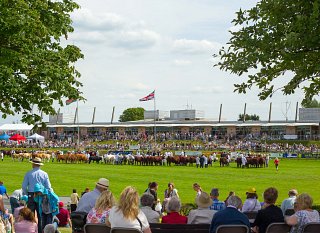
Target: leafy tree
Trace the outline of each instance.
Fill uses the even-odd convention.
[[[129,108],[123,111],[123,112],[120,116],[119,120],[120,122],[135,121],[144,119],[144,108],[138,107],[134,108]]]
[[[312,99],[314,100],[308,101],[302,104],[302,107],[307,108],[320,108],[320,101],[319,103],[316,99]]]
[[[259,116],[255,114],[251,115],[246,114],[245,116],[245,120],[248,121],[259,121],[260,119],[260,117]],[[243,121],[244,117],[244,114],[239,114],[238,122],[239,121]]]
[[[253,87],[258,87],[260,92],[258,95],[261,100],[271,97],[275,91],[280,90],[286,95],[293,94],[297,88],[301,88],[304,92],[304,96],[303,103],[312,99],[314,95],[317,95],[320,89],[319,67],[320,45],[319,35],[320,33],[320,21],[319,8],[320,0],[313,0],[309,1],[301,0],[292,1],[282,0],[259,0],[255,6],[248,10],[244,10],[240,9],[236,14],[236,18],[232,21],[235,26],[241,29],[231,32],[231,37],[228,43],[228,47],[224,47],[214,56],[218,56],[221,60],[215,65],[221,69],[241,76],[247,74],[245,81],[239,84],[234,84],[234,91],[240,93],[245,93]],[[277,85],[279,79],[286,80],[282,75],[285,75],[291,78],[283,85]]]
[[[80,74],[75,68],[74,63],[83,56],[79,48],[73,45],[69,45],[61,46],[61,38],[67,39],[68,33],[73,31],[71,23],[70,13],[79,7],[76,3],[71,0],[51,0],[43,1],[23,0],[9,1],[5,0],[0,2],[0,96],[0,111],[3,119],[18,112],[22,114],[22,121],[30,124],[34,124],[41,121],[41,115],[34,112],[41,112],[45,114],[56,114],[52,104],[57,101],[61,107],[64,105],[63,98],[84,100],[79,89],[82,85],[78,80]]]

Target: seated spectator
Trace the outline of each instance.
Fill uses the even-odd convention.
[[[211,210],[215,210],[217,211],[222,210],[226,208],[225,203],[222,201],[220,201],[218,200],[219,196],[219,189],[217,188],[213,188],[211,191],[210,195],[212,200],[213,200],[213,202],[211,206],[210,207]]]
[[[59,232],[57,230],[58,228],[56,223],[52,223],[54,224],[47,224],[44,228],[43,233],[55,233]]]
[[[98,223],[109,224],[109,216],[111,208],[115,205],[115,200],[113,195],[112,192],[107,190],[108,191],[103,191],[100,196],[97,200],[95,204],[95,207],[90,210],[87,216],[87,223]]]
[[[258,200],[258,195],[256,193],[256,189],[254,188],[250,188],[246,193],[247,197],[246,201],[244,203],[242,208],[242,212],[256,212],[261,209],[261,205],[259,201]]]
[[[197,209],[193,210],[191,210],[188,216],[188,224],[210,224],[214,214],[218,211],[214,210],[209,209],[209,208],[212,204],[212,200],[209,195],[205,192],[202,192],[198,198],[196,199],[196,203],[198,207]]]
[[[100,178],[96,184],[96,186],[94,190],[93,191],[84,193],[80,200],[79,201],[76,211],[78,212],[82,212],[89,213],[89,212],[95,205],[96,201],[99,197],[101,193],[109,188],[109,180],[104,178]]]
[[[264,193],[264,203],[263,209],[259,210],[257,214],[256,218],[253,224],[253,228],[252,231],[258,233],[265,233],[267,228],[271,223],[278,222],[284,222],[284,220],[282,212],[280,208],[274,205],[278,197],[278,192],[276,188],[271,187],[267,189],[266,189]]]
[[[180,215],[179,212],[181,208],[181,204],[180,200],[176,197],[172,197],[168,202],[166,209],[168,214],[167,215],[162,217],[162,223],[177,224],[186,224],[187,222],[187,217],[185,216]]]
[[[38,233],[38,228],[35,217],[33,213],[29,208],[25,207],[26,208],[22,208],[19,213],[20,221],[15,223],[14,225],[15,231],[15,233]]]
[[[19,213],[22,208],[26,207],[28,201],[28,197],[27,195],[23,195],[19,201],[19,205],[20,205],[19,207],[15,208],[13,215],[14,217],[14,221],[17,222],[19,221]]]
[[[6,224],[6,228],[7,232],[12,232],[14,221],[13,215],[10,213],[9,212],[8,208],[5,208],[5,210],[2,216],[3,216],[4,223]]]
[[[70,215],[68,210],[63,208],[64,207],[64,203],[63,202],[59,202],[58,207],[59,205],[59,213],[56,217],[58,218],[59,222],[59,227],[71,227],[71,222]]]
[[[139,197],[138,193],[136,189],[128,185],[122,192],[118,204],[111,209],[109,216],[109,221],[111,225],[111,228],[118,227],[132,228],[140,230],[144,233],[152,233],[147,219],[145,215],[139,208]]]
[[[314,222],[318,222],[320,221],[319,216],[319,212],[316,210],[312,210],[312,206],[313,202],[311,196],[306,193],[303,193],[297,197],[295,202],[297,203],[297,212],[291,216],[286,217],[285,220],[287,224],[293,226],[291,229],[290,233],[301,233],[303,228],[307,223]]]
[[[18,190],[13,190],[15,191],[11,194],[10,199],[11,212],[13,215],[15,208],[16,208],[20,206],[19,203],[20,198],[21,200],[22,194],[22,189],[16,189]]]
[[[297,190],[295,189],[291,189],[288,194],[289,197],[283,201],[281,205],[281,209],[283,213],[283,215],[285,215],[285,211],[288,209],[294,209],[294,203],[298,194]]]
[[[230,225],[237,224],[249,226],[247,227],[250,228],[250,224],[249,220],[246,215],[240,212],[241,206],[242,208],[242,203],[241,199],[237,196],[230,196],[228,200],[228,205],[225,210],[218,211],[218,212],[214,214],[210,227],[210,233],[215,233],[218,226],[223,225]]]
[[[230,196],[235,196],[235,192],[234,191],[230,191],[229,194],[225,200],[225,202],[224,200],[226,207],[228,205],[227,201]]]
[[[154,202],[154,199],[153,195],[146,193],[145,193],[141,196],[140,200],[141,208],[140,206],[141,211],[145,214],[149,223],[159,223],[160,221],[160,214],[156,211],[152,210],[152,208],[151,208]]]

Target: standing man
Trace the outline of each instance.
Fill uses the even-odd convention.
[[[4,186],[2,181],[0,181],[0,195],[4,196],[3,195],[5,194],[9,200],[9,197],[7,193],[6,187]]]
[[[32,164],[32,170],[31,170],[25,174],[24,179],[22,185],[23,194],[27,194],[28,196],[28,200],[27,207],[31,209],[34,213],[36,209],[37,211],[38,219],[41,219],[41,216],[39,216],[40,211],[39,210],[40,204],[35,202],[34,198],[35,196],[35,184],[39,183],[41,185],[45,188],[51,191],[53,191],[51,187],[51,185],[48,174],[39,168],[44,164],[41,161],[41,159],[36,157],[30,161]],[[39,233],[43,229],[41,228],[41,224],[38,224]]]

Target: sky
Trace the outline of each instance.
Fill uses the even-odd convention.
[[[261,120],[268,120],[270,102],[272,102],[272,120],[294,119],[296,103],[302,101],[302,94],[298,91],[295,95],[283,96],[280,92],[273,95],[272,99],[260,101],[257,96],[257,88],[245,94],[238,94],[233,92],[233,84],[242,82],[245,77],[238,77],[213,66],[217,60],[212,55],[228,42],[230,35],[229,30],[234,28],[231,22],[237,10],[251,8],[257,1],[250,0],[246,1],[232,0],[225,1],[217,0],[75,0],[82,7],[72,14],[74,32],[69,35],[67,43],[73,44],[81,48],[85,58],[75,64],[81,75],[80,80],[83,84],[82,92],[87,102],[79,102],[79,122],[91,122],[94,108],[96,106],[95,122],[110,122],[113,106],[115,106],[115,121],[118,121],[120,115],[125,109],[133,107],[142,107],[149,111],[154,109],[154,101],[139,102],[139,99],[147,95],[155,89],[156,108],[162,111],[193,109],[204,111],[206,119],[218,120],[220,104],[222,104],[222,119],[230,121],[237,120],[239,114],[243,113],[245,103],[248,114],[258,114]],[[65,114],[74,115],[76,103],[61,108],[61,112]]]

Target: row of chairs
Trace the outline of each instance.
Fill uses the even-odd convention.
[[[151,229],[152,233],[182,233],[180,232],[187,233],[208,233],[210,225],[208,224],[150,224]],[[137,229],[127,228],[112,228],[112,229],[104,224],[86,224],[84,227],[84,233],[141,233],[141,231]],[[244,225],[222,225],[217,228],[216,233],[249,233],[250,229]],[[267,227],[266,233],[288,233],[291,227],[284,223],[272,223]],[[320,233],[320,223],[309,223],[304,226],[303,233]]]

